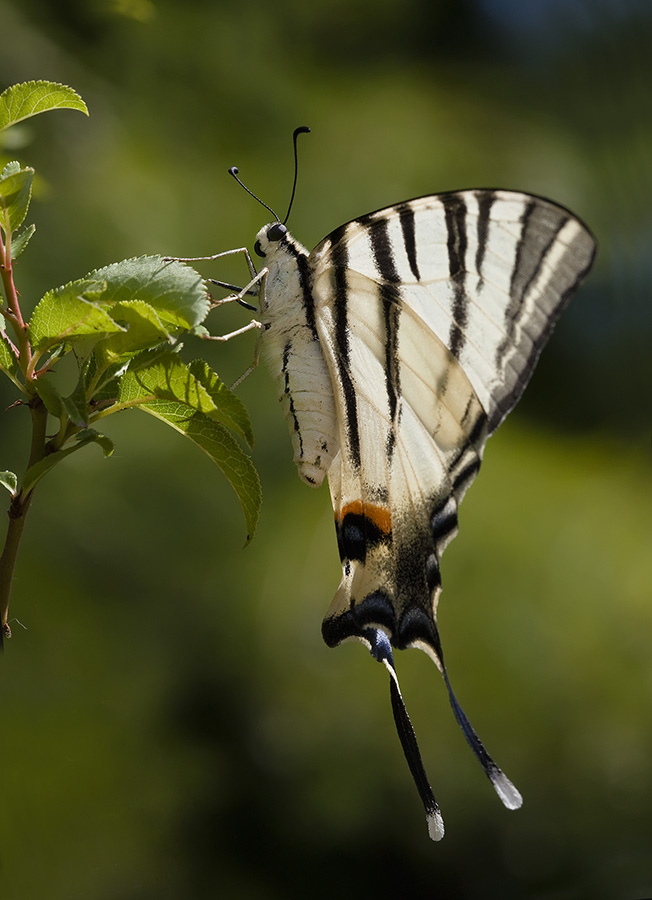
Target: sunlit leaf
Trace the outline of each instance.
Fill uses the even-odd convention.
[[[107,286],[101,301],[110,306],[136,300],[143,301],[155,309],[162,325],[177,329],[188,330],[203,321],[209,310],[209,301],[203,280],[195,270],[177,260],[166,260],[158,256],[146,256],[115,263],[93,272],[87,277],[105,282]]]
[[[166,340],[170,340],[170,333],[162,324],[157,312],[150,304],[142,300],[125,300],[111,307],[111,317],[126,329],[102,341],[96,348],[96,357],[101,368],[116,361]]]
[[[13,496],[16,493],[18,480],[16,475],[10,471],[0,471],[0,485],[4,486]]]
[[[30,336],[35,351],[39,354],[59,343],[83,343],[84,351],[90,353],[94,344],[109,335],[121,334],[121,340],[106,344],[100,368],[113,362],[120,353],[129,355],[141,348],[168,339],[173,334],[192,328],[207,315],[209,306],[203,280],[193,269],[176,261],[167,261],[157,256],[131,259],[102,268],[85,277],[48,292],[37,305],[30,323]],[[87,340],[91,335],[97,338],[96,342]]]
[[[41,80],[12,85],[0,95],[0,131],[30,117],[49,110],[66,108],[78,110],[88,115],[88,110],[83,100],[73,89],[65,85],[47,81]]]
[[[36,307],[29,324],[29,335],[33,349],[40,354],[49,347],[64,341],[73,343],[75,339],[93,334],[99,337],[124,330],[95,298],[102,295],[107,285],[96,279],[88,278],[73,282],[47,292]]]
[[[239,434],[251,447],[254,441],[253,431],[248,411],[242,401],[222,382],[217,374],[202,359],[194,359],[189,366],[189,370],[207,390],[215,405],[215,410],[211,415]]]
[[[17,386],[22,388],[18,379],[20,372],[16,356],[12,350],[5,332],[6,325],[4,317],[0,314],[0,370],[4,372]]]
[[[36,229],[36,226],[33,224],[26,227],[21,231],[13,235],[11,246],[11,254],[12,260],[17,258],[22,252],[24,250]]]
[[[137,405],[157,399],[176,400],[180,401],[196,411],[208,413],[214,412],[215,406],[208,392],[194,376],[178,354],[168,349],[148,351],[135,358],[119,381],[118,406],[122,408]]]
[[[34,173],[34,168],[26,167],[0,176],[0,224],[6,233],[12,232],[23,223],[29,207]],[[8,167],[4,167],[6,172]]]

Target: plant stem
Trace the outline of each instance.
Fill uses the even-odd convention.
[[[7,319],[12,326],[15,334],[21,367],[28,380],[34,377],[30,371],[32,359],[32,351],[27,332],[27,326],[23,318],[17,291],[14,283],[12,262],[9,252],[9,240],[6,246],[0,242],[0,276],[2,280],[9,315]]]
[[[9,511],[9,523],[3,552],[0,558],[0,647],[2,647],[2,639],[11,637],[11,631],[8,621],[9,604],[16,560],[23,531],[26,515],[31,498],[31,493],[26,501],[22,503],[19,495],[12,499]]]
[[[33,489],[26,494],[21,491],[12,498],[8,512],[9,522],[5,543],[0,560],[0,649],[3,637],[11,637],[11,630],[8,624],[9,605],[16,560],[23,532],[26,516],[30,506],[33,494]],[[39,397],[35,396],[29,403],[32,416],[32,438],[28,468],[46,456],[46,433],[47,411]]]

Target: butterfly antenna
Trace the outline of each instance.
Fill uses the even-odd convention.
[[[235,166],[231,166],[228,171],[229,173],[244,190],[273,215],[276,222],[280,222],[279,218],[272,208],[265,203],[246,186],[238,176],[240,170]]]
[[[311,129],[306,126],[300,126],[295,129],[293,133],[294,163],[294,178],[292,191],[287,213],[282,224],[284,224],[288,221],[294,200],[296,190],[298,175],[298,158],[297,143],[298,135],[304,133],[310,133]]]

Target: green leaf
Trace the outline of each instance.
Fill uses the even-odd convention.
[[[11,175],[17,174],[21,169],[21,165],[19,161],[14,160],[6,163],[0,174],[1,178],[7,177]]]
[[[78,391],[79,383],[76,389],[69,397],[62,397],[62,404],[63,410],[70,421],[78,427],[87,425],[89,416],[88,406],[84,394]]]
[[[38,354],[61,342],[82,343],[87,353],[91,352],[94,344],[110,335],[124,333],[122,346],[125,354],[132,354],[151,338],[150,343],[156,343],[193,327],[209,312],[209,302],[202,279],[193,269],[176,261],[166,261],[156,255],[128,260],[102,268],[83,278],[48,292],[37,305],[31,320],[29,332],[33,347]],[[120,341],[107,345],[103,364],[111,363],[119,352]],[[120,321],[126,321],[127,328],[121,325]]]
[[[120,408],[135,406],[158,399],[180,401],[196,411],[210,414],[216,409],[209,393],[193,375],[178,354],[169,348],[161,350],[146,351],[135,358],[119,381],[117,403]]]
[[[256,530],[262,499],[260,483],[257,472],[251,460],[226,428],[210,416],[197,411],[185,403],[171,401],[159,400],[142,405],[140,408],[165,422],[197,444],[218,466],[231,484],[239,499],[245,518],[247,529],[247,543],[251,540]]]
[[[205,361],[196,358],[189,365],[190,372],[206,389],[215,405],[215,409],[212,416],[236,432],[252,447],[254,442],[253,430],[247,408],[243,403],[221,380]]]
[[[159,256],[145,256],[116,263],[92,272],[88,277],[105,282],[107,286],[101,301],[112,306],[135,300],[143,301],[154,308],[162,325],[178,330],[188,330],[203,321],[209,312],[209,300],[202,277],[192,268],[175,260],[165,260]]]
[[[107,458],[113,454],[115,446],[112,440],[105,435],[91,428],[86,428],[76,436],[78,440],[84,443],[93,442],[98,444],[102,449],[104,457]]]
[[[22,387],[18,379],[20,372],[17,359],[12,349],[5,332],[6,325],[4,317],[0,314],[0,370],[4,372],[22,391]]]
[[[87,396],[90,404],[95,406],[116,403],[119,390],[119,379],[127,367],[127,363],[121,361],[99,370],[95,357],[92,355],[85,360],[81,362],[80,379],[77,389]]]
[[[58,419],[62,416],[63,406],[62,398],[59,392],[49,377],[45,375],[37,379],[34,384],[37,393],[43,402],[48,412]]]
[[[92,429],[86,429],[75,436],[75,444],[49,454],[41,460],[30,467],[25,474],[22,485],[22,491],[26,494],[31,491],[42,478],[60,461],[90,443],[97,443],[102,447],[105,457],[110,455],[113,451],[113,444],[109,439]]]
[[[72,88],[61,84],[41,80],[17,84],[9,87],[0,96],[0,131],[30,117],[49,110],[65,108],[78,110],[88,115],[88,110],[83,100]]]
[[[0,224],[6,233],[14,232],[23,222],[30,204],[34,168],[26,167],[0,176]],[[6,172],[8,167],[4,167]]]
[[[40,355],[50,347],[63,342],[73,343],[78,339],[93,335],[100,339],[109,333],[119,332],[124,330],[109,314],[96,299],[105,289],[105,284],[94,279],[87,278],[73,282],[61,287],[48,291],[36,306],[29,325],[29,335],[34,351]]]
[[[11,256],[12,260],[16,259],[22,252],[24,250],[36,229],[36,226],[33,224],[26,227],[21,231],[13,235],[11,246]]]
[[[161,322],[156,310],[149,304],[142,300],[125,300],[111,307],[111,317],[125,328],[125,332],[116,334],[100,342],[95,351],[98,364],[101,370],[121,358],[125,358],[161,342],[171,340],[171,335]]]
[[[16,494],[18,481],[16,474],[10,471],[0,471],[0,485],[4,486],[9,491],[12,496]]]

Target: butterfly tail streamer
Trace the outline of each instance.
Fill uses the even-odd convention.
[[[425,810],[429,835],[432,840],[439,841],[444,837],[444,822],[425,770],[414,730],[401,693],[390,643],[386,634],[381,629],[365,628],[364,638],[374,659],[385,666],[390,676],[390,694],[393,713],[397,731],[406,760]]]
[[[514,810],[520,808],[523,802],[522,795],[491,757],[478,736],[456,698],[453,691],[445,667],[442,674],[448,691],[450,703],[457,721],[469,745],[478,759],[498,795],[507,809]]]

